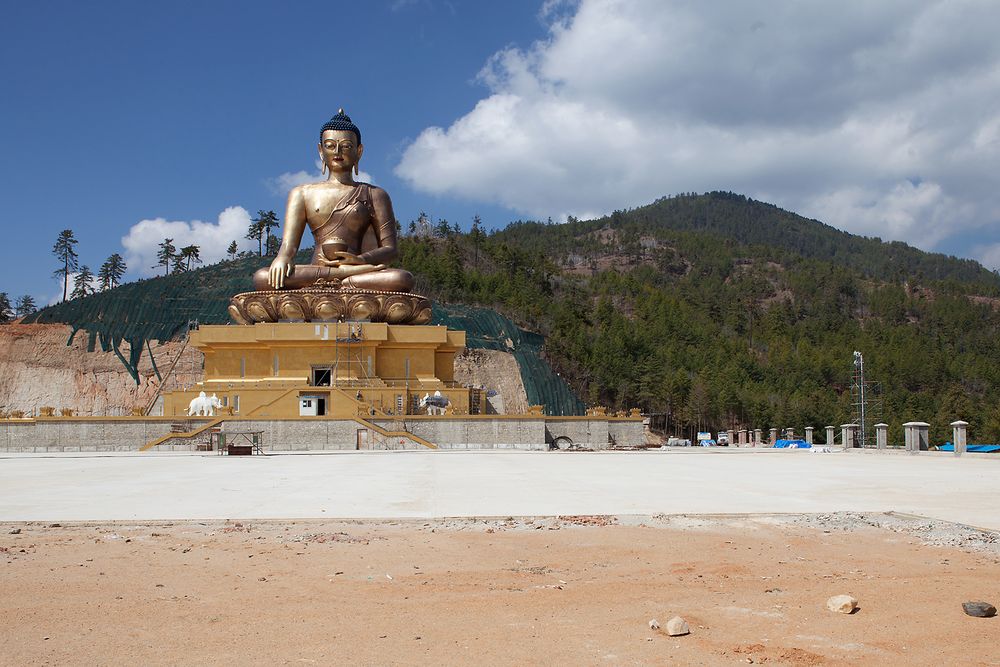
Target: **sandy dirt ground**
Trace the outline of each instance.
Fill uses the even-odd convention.
[[[798,516],[714,517],[675,516],[365,521],[276,521],[70,524],[6,523],[0,526],[0,661],[4,664],[253,664],[702,665],[1000,665],[1000,620],[965,616],[960,603],[970,600],[1000,601],[1000,547],[996,534],[928,520],[881,514],[829,514]],[[827,611],[824,601],[841,592],[857,597],[861,608],[850,616]],[[653,618],[663,627],[674,614],[686,618],[692,634],[676,638],[649,628]]]

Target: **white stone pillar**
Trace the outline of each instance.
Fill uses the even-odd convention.
[[[958,420],[951,423],[953,430],[953,438],[954,452],[955,456],[959,456],[967,451],[967,434],[968,422]]]
[[[760,446],[762,443],[763,433],[762,429],[754,429],[754,446]]]
[[[831,425],[825,427],[826,434],[826,438],[825,445],[831,446],[835,444],[835,427]]]
[[[857,425],[853,423],[841,424],[841,435],[842,445],[845,450],[856,447],[856,436]]]
[[[738,446],[743,447],[747,446],[747,437],[748,433],[746,429],[741,429],[738,433]]]
[[[805,439],[806,443],[812,445],[814,438],[813,432],[814,434],[814,427],[808,426],[805,429]]]
[[[904,429],[906,450],[915,453],[928,450],[928,438],[929,424],[925,422],[912,421],[903,424]]]
[[[887,433],[888,425],[884,423],[875,424],[876,434],[876,448],[882,450],[887,449]]]
[[[794,427],[789,427],[785,429],[785,438],[788,439],[795,439],[795,431]]]
[[[769,431],[770,435],[770,439],[769,441],[772,446],[777,442],[778,436],[777,438],[778,429],[772,427]]]
[[[915,444],[918,451],[927,451],[929,448],[929,424],[925,422],[915,425],[915,433],[916,435]]]

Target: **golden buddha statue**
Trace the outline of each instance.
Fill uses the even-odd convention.
[[[289,194],[281,245],[270,267],[258,270],[253,277],[254,292],[235,296],[229,312],[239,322],[276,321],[280,319],[301,320],[367,319],[395,323],[424,323],[430,319],[430,303],[423,297],[409,293],[415,282],[410,272],[386,266],[398,255],[396,222],[389,196],[382,188],[353,180],[364,151],[360,131],[341,108],[338,113],[321,128],[318,148],[327,180],[295,187]],[[316,241],[310,264],[295,266],[294,259],[307,225]]]

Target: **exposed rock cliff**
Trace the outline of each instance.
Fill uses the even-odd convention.
[[[0,411],[7,413],[20,411],[27,415],[37,415],[42,407],[53,407],[57,412],[70,408],[77,416],[130,415],[134,408],[146,408],[159,386],[148,352],[144,351],[139,367],[140,381],[138,387],[114,352],[87,352],[87,336],[84,331],[77,335],[71,345],[66,344],[71,331],[70,326],[55,324],[8,324],[0,327]],[[184,343],[174,341],[161,345],[152,345],[152,351],[161,374],[165,375],[180,352],[181,357],[167,383],[167,389],[200,381],[202,374],[202,354],[196,350],[186,347],[181,351]],[[128,357],[128,344],[122,342],[121,352]]]
[[[528,406],[527,396],[516,359],[511,354],[500,351],[484,349],[467,349],[462,354],[457,356],[455,362],[455,381],[469,386],[482,387],[497,392],[501,400],[493,403],[499,408],[498,412],[506,414],[523,414],[527,412]]]
[[[148,350],[144,350],[139,366],[140,382],[138,387],[114,352],[87,352],[87,334],[81,331],[67,347],[71,327],[59,324],[12,324],[0,326],[0,412],[7,414],[19,410],[27,416],[38,415],[41,407],[52,407],[57,413],[66,408],[81,416],[128,415],[136,408],[144,409],[153,398],[160,384],[151,364]],[[455,380],[462,384],[484,387],[498,392],[503,413],[522,413],[527,411],[527,398],[516,360],[509,353],[481,349],[467,351],[456,359]],[[173,365],[173,372],[166,380],[165,391],[189,387],[203,379],[203,354],[179,341],[172,341],[161,345],[153,345],[152,350],[159,372],[165,377]],[[120,351],[128,358],[128,343],[122,342]]]

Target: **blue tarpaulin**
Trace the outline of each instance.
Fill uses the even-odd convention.
[[[990,445],[984,444],[980,445],[974,444],[969,444],[967,447],[967,452],[992,453],[1000,452],[1000,445]],[[946,443],[939,448],[939,451],[954,451],[954,445],[951,443]]]
[[[811,448],[812,446],[804,440],[798,439],[779,439],[774,443],[774,448],[781,448],[802,449]]]

